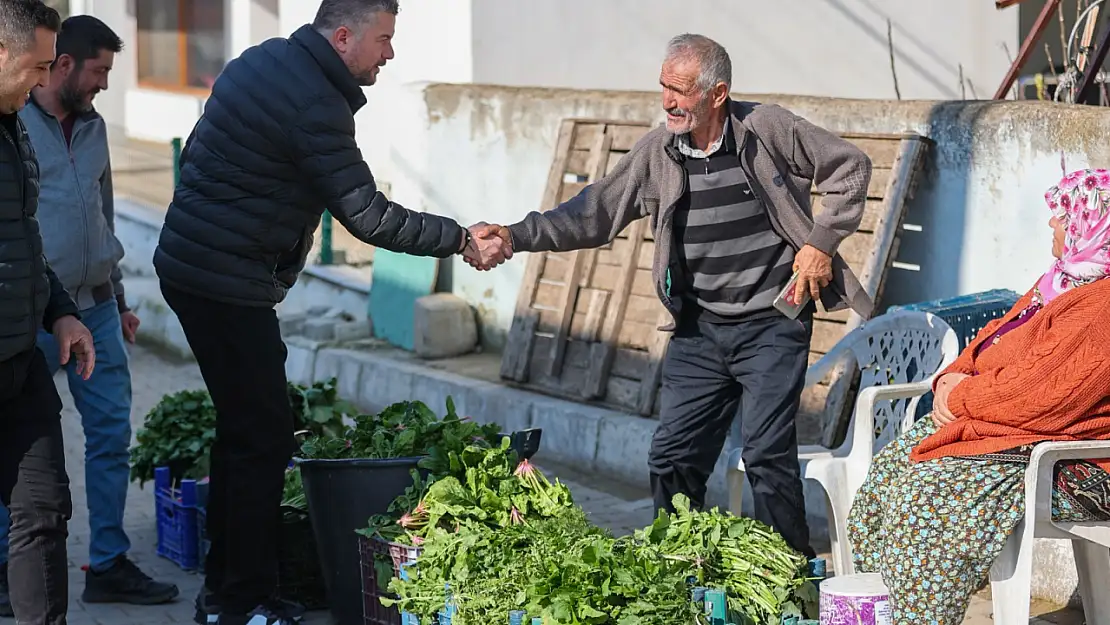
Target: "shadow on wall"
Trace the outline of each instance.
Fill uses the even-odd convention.
[[[928,152],[924,169],[915,194],[908,207],[895,266],[891,268],[879,310],[892,306],[956,295],[960,288],[960,268],[964,250],[966,222],[975,121],[980,116],[981,106],[964,102],[943,102],[933,107],[929,116],[926,133],[935,143]]]
[[[920,52],[952,74],[951,78],[941,78],[911,55],[901,50],[900,40],[896,43],[894,52],[898,64],[907,68],[916,74],[944,97],[953,98],[958,97],[958,93],[952,88],[952,84],[958,81],[955,68],[951,68],[948,63],[933,51],[930,46],[899,25],[895,27],[897,31],[896,40],[909,39]],[[864,17],[859,15],[851,9],[841,0],[825,0],[825,3],[834,8],[877,45],[883,48],[889,46],[887,33],[879,30]],[[879,18],[886,21],[890,16],[867,1],[862,3]],[[891,95],[895,92],[892,86]]]

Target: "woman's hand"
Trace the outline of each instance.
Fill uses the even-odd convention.
[[[954,421],[956,418],[949,409],[948,400],[951,392],[959,383],[970,376],[960,373],[949,373],[942,376],[938,381],[935,387],[932,416],[932,420],[938,427],[942,427]]]

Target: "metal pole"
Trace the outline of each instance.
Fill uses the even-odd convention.
[[[1034,46],[1049,23],[1061,0],[1048,0],[1042,9],[1035,23],[1026,36],[1017,55],[993,98],[995,100],[1004,100],[1032,52]]]
[[[330,265],[334,263],[332,244],[332,218],[329,212],[325,210],[322,216],[321,225],[321,240],[320,265]]]
[[[182,140],[179,136],[172,139],[171,143],[172,147],[172,160],[174,185],[175,190],[180,181],[180,161],[182,149]]]
[[[1075,98],[1075,103],[1082,103],[1093,87],[1098,76],[1102,69],[1102,66],[1110,49],[1110,23],[1108,23],[1101,34],[1099,43],[1092,61],[1088,64],[1089,70],[1085,75],[1080,89]]]

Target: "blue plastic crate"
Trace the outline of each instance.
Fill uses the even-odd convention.
[[[891,307],[887,311],[909,310],[932,313],[946,322],[957,334],[960,350],[965,349],[976,336],[980,330],[993,320],[1004,316],[1016,303],[1021,296],[1017,293],[1009,290],[999,289],[984,292],[949,298]],[[926,394],[918,404],[915,419],[920,419],[932,410],[933,393]]]
[[[174,488],[169,467],[160,467],[155,469],[155,500],[157,524],[157,553],[179,565],[183,570],[192,571],[198,568],[200,561],[200,537],[198,521],[199,513],[197,494],[197,485],[195,480],[182,480],[179,488]]]

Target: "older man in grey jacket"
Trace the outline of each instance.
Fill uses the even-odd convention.
[[[675,320],[666,330],[674,330],[663,367],[660,421],[648,460],[656,507],[672,510],[672,496],[685,493],[696,506],[704,505],[706,486],[733,419],[740,413],[746,474],[752,486],[756,518],[778,530],[794,548],[812,557],[800,476],[795,420],[805,379],[815,306],[811,301],[796,319],[784,315],[772,303],[797,271],[800,287],[830,311],[851,307],[866,316],[873,304],[836,249],[861,222],[871,170],[870,159],[851,143],[777,106],[730,100],[731,60],[722,46],[700,35],[681,35],[670,42],[660,76],[667,124],[648,133],[619,163],[614,171],[560,206],[546,212],[533,212],[511,227],[490,226],[477,236],[500,236],[517,251],[565,251],[597,247],[611,241],[634,220],[649,217],[655,241],[653,275],[658,295]],[[809,203],[813,184],[824,195],[824,210],[815,217]]]
[[[92,107],[93,96],[105,89],[115,55],[123,44],[109,27],[93,16],[68,17],[59,32],[48,85],[34,88],[29,104],[19,113],[37,152],[41,176],[38,214],[46,259],[78,306],[83,321],[92,333],[98,365],[88,382],[82,381],[73,362],[65,366],[76,407],[81,415],[86,441],[86,491],[90,523],[89,562],[82,599],[86,603],[156,604],[172,600],[179,593],[175,585],[153,581],[126,557],[131,544],[122,524],[129,480],[131,381],[125,340],[133,342],[139,320],[126,304],[119,266],[124,250],[114,233],[114,207],[109,150],[105,121]],[[54,337],[40,329],[38,340],[52,372],[61,367]],[[0,574],[7,562],[8,512],[0,506]],[[11,610],[5,605],[6,576],[0,575],[0,615]]]

